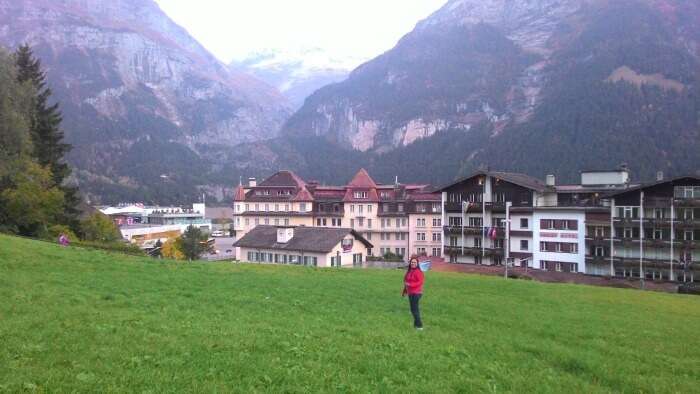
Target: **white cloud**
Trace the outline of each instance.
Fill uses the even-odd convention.
[[[225,62],[235,59],[241,59],[252,53],[269,48],[320,48],[331,56],[342,58],[357,58],[359,62],[373,57],[391,48],[405,34],[412,30],[416,23],[443,5],[445,0],[246,0],[156,0],[162,9],[177,23],[185,28],[218,58]]]

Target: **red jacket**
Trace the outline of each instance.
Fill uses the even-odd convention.
[[[407,271],[405,275],[404,280],[405,285],[404,292],[410,295],[417,294],[422,294],[422,290],[424,282],[424,275],[422,271],[418,268]]]

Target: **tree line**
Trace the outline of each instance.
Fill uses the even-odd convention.
[[[0,49],[0,232],[40,238],[49,238],[65,234],[88,241],[113,242],[121,239],[119,231],[109,218],[96,211],[92,212],[82,202],[78,188],[69,181],[71,170],[64,158],[72,147],[64,141],[64,134],[61,128],[62,119],[59,104],[51,101],[52,92],[47,82],[46,73],[28,45],[21,45],[13,54]]]

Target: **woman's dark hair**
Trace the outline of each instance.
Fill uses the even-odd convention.
[[[411,262],[415,261],[417,265],[415,268],[416,269],[418,269],[419,260],[418,259],[416,256],[412,256],[409,260],[409,263],[407,267],[407,271],[410,271],[412,269],[411,266]]]

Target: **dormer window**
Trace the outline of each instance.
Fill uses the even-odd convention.
[[[389,198],[389,192],[381,192],[380,194],[381,198],[385,199],[388,198]]]
[[[365,191],[358,191],[354,192],[354,198],[359,199],[367,199],[368,197],[368,193]]]

